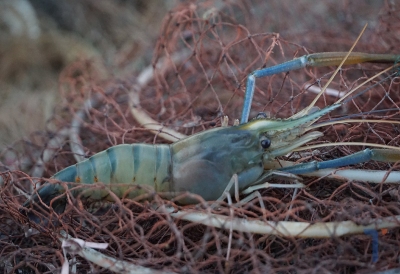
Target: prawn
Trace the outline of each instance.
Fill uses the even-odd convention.
[[[321,53],[304,56],[276,66],[255,71],[248,76],[244,105],[240,125],[210,129],[180,140],[171,144],[123,144],[111,147],[85,160],[64,169],[54,175],[52,178],[60,183],[47,183],[42,186],[23,205],[30,219],[38,223],[37,210],[45,205],[51,207],[57,213],[62,213],[67,203],[66,187],[72,196],[95,200],[113,200],[108,189],[100,188],[86,190],[72,187],[78,183],[87,185],[103,183],[119,198],[135,198],[152,191],[167,199],[174,199],[181,204],[191,204],[200,201],[196,198],[181,195],[188,192],[201,196],[205,201],[215,201],[223,195],[230,180],[237,174],[237,190],[244,194],[249,187],[256,186],[275,176],[282,176],[290,180],[298,179],[297,174],[304,174],[326,168],[336,168],[370,160],[389,162],[400,162],[400,148],[377,145],[379,148],[368,148],[352,155],[324,162],[315,162],[274,169],[264,169],[276,162],[276,158],[300,149],[303,145],[324,135],[320,131],[313,131],[316,127],[315,123],[323,116],[342,106],[348,101],[343,98],[336,103],[321,109],[311,106],[287,119],[271,119],[261,116],[248,122],[250,107],[256,78],[308,66],[336,65],[345,59],[344,64],[351,64],[365,62],[396,62],[400,56],[387,54],[337,53]],[[395,173],[395,181],[400,181],[400,174]],[[227,190],[233,195],[234,188]],[[138,188],[131,187],[138,184]]]

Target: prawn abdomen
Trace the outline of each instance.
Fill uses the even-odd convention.
[[[62,170],[55,174],[52,178],[61,182],[59,183],[46,183],[22,206],[27,207],[31,204],[39,204],[40,200],[44,203],[53,207],[59,207],[58,213],[62,212],[65,206],[66,200],[65,192],[66,188],[70,189],[70,194],[75,197],[79,196],[82,198],[93,200],[113,200],[110,191],[120,198],[134,198],[143,194],[147,194],[152,191],[170,191],[171,158],[170,145],[127,144],[121,144],[96,154],[85,160]],[[92,188],[82,187],[77,184],[89,185],[102,183],[107,187]],[[62,182],[67,183],[67,187],[63,186]]]

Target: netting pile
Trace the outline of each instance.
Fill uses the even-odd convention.
[[[59,236],[62,229],[74,238],[110,245],[102,253],[110,257],[153,269],[183,273],[237,273],[250,272],[261,273],[341,272],[345,273],[400,268],[400,228],[380,231],[377,243],[370,235],[363,234],[323,239],[264,235],[208,226],[175,218],[159,208],[163,205],[182,210],[196,210],[249,220],[315,222],[353,221],[357,224],[368,224],[372,219],[400,215],[400,187],[395,184],[370,184],[360,181],[305,177],[303,183],[308,187],[295,192],[291,189],[261,189],[263,210],[257,198],[238,208],[230,206],[227,200],[215,208],[211,208],[212,201],[183,207],[156,195],[149,201],[135,201],[115,198],[115,203],[94,203],[69,196],[67,208],[61,215],[50,214],[48,224],[34,224],[18,211],[40,176],[43,182],[57,171],[76,163],[76,158],[86,158],[111,146],[124,143],[169,143],[159,134],[167,128],[189,135],[222,125],[220,118],[226,115],[232,120],[240,117],[246,77],[252,70],[277,64],[312,52],[348,50],[361,28],[357,25],[323,34],[319,31],[330,29],[328,20],[314,17],[316,30],[301,33],[294,31],[283,34],[265,32],[265,25],[276,18],[266,16],[270,7],[263,1],[228,3],[216,1],[180,5],[166,16],[154,53],[153,64],[137,75],[122,75],[100,82],[90,62],[73,63],[60,76],[60,90],[64,101],[55,111],[47,132],[39,132],[9,149],[19,154],[17,171],[7,171],[9,165],[3,161],[3,184],[0,191],[0,268],[8,272],[26,273],[59,271],[64,260]],[[274,118],[289,117],[306,107],[315,97],[309,86],[323,87],[335,68],[313,68],[258,79],[250,117],[262,111]],[[400,80],[392,76],[321,120],[354,114],[376,120],[398,120],[400,116]],[[399,127],[395,123],[357,123],[321,127],[324,136],[313,143],[338,142],[363,142],[399,146]],[[357,47],[360,52],[398,53],[400,30],[399,8],[388,4],[380,11],[379,21],[367,30]],[[329,87],[345,93],[389,65],[364,64],[344,67]],[[323,148],[307,153],[293,153],[281,160],[300,162],[328,160],[354,153],[366,147],[343,145]],[[110,272],[78,256],[66,255],[79,272]],[[132,108],[144,113],[165,127],[155,134],[144,126],[147,122],[132,118]],[[371,161],[351,168],[382,170],[399,170],[399,165]],[[321,108],[335,102],[338,97],[326,95],[316,103]],[[361,90],[366,89],[386,77],[390,72],[365,85]],[[25,232],[32,226],[40,232],[25,238]],[[213,188],[213,182],[204,182],[203,188]]]

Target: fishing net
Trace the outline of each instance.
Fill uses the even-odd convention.
[[[381,218],[400,215],[400,187],[395,184],[369,184],[360,180],[342,180],[340,175],[302,178],[306,188],[299,189],[271,188],[260,190],[260,196],[238,207],[233,206],[228,199],[218,204],[185,194],[200,201],[197,205],[183,206],[164,199],[149,191],[147,199],[121,199],[109,192],[112,202],[97,202],[73,197],[67,190],[68,204],[64,212],[57,215],[52,211],[38,224],[30,221],[19,209],[38,183],[56,183],[49,177],[64,168],[117,144],[140,143],[155,144],[170,143],[176,135],[171,130],[188,135],[221,126],[221,118],[227,114],[230,126],[241,114],[246,76],[255,69],[271,66],[309,53],[325,51],[347,51],[364,24],[356,20],[356,10],[375,10],[366,3],[336,5],[336,1],[328,1],[326,5],[308,10],[307,1],[301,1],[293,8],[294,3],[278,5],[278,1],[203,1],[180,4],[168,13],[163,21],[151,64],[136,73],[121,73],[105,80],[90,61],[74,62],[60,74],[59,87],[63,102],[55,109],[47,130],[33,134],[28,139],[17,142],[0,155],[3,159],[0,210],[0,268],[9,273],[57,273],[67,259],[72,271],[79,273],[94,273],[127,272],[134,265],[157,271],[184,273],[293,273],[368,272],[399,268],[400,228],[363,230],[353,235],[338,236],[333,232],[329,238],[285,236],[252,232],[248,229],[237,230],[231,222],[214,221],[220,225],[203,224],[183,218],[190,213],[205,214],[199,219],[216,220],[214,215],[223,216],[224,220],[241,220],[241,226],[257,220],[276,232],[270,222],[322,223],[351,221],[356,225],[367,225]],[[308,106],[315,97],[315,92],[327,82],[335,68],[308,68],[258,79],[250,116],[254,117],[261,111],[274,118],[287,118]],[[355,119],[398,120],[400,112],[400,80],[389,71],[363,86],[364,93],[322,119],[323,121],[353,114]],[[319,128],[325,135],[312,143],[361,142],[399,146],[399,128],[397,124],[374,122],[355,122]],[[399,7],[385,2],[372,25],[366,31],[355,49],[361,52],[397,53],[400,34]],[[335,91],[320,98],[316,105],[321,108],[337,101],[339,96],[389,66],[380,64],[361,64],[342,68],[329,87]],[[339,145],[293,153],[279,159],[282,161],[303,162],[330,160],[362,150],[366,147]],[[71,246],[62,249],[62,239],[66,234],[89,243],[108,244],[101,252],[107,259],[94,254],[95,260],[83,255],[85,249],[73,241]],[[400,165],[372,161],[350,167],[355,169],[397,171]],[[322,17],[320,13],[339,14],[344,18],[340,28],[332,29],[333,19]],[[291,15],[294,11],[309,15],[304,21],[283,20],[283,14]],[[4,161],[7,150],[18,156],[12,164]],[[100,184],[84,188],[89,191],[95,188],[109,190]],[[273,32],[277,25],[288,31],[278,33]],[[213,182],[204,182],[203,188],[213,188]],[[99,266],[99,261],[108,262],[110,267]],[[156,129],[148,127],[156,123],[162,126]],[[272,183],[288,183],[276,178]]]

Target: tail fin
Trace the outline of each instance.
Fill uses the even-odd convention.
[[[63,186],[57,183],[55,184],[48,183],[38,190],[38,192],[32,195],[31,199],[27,200],[20,209],[20,212],[26,216],[32,221],[38,224],[42,222],[48,223],[49,219],[50,211],[45,205],[52,207],[54,211],[58,214],[64,212],[66,204],[66,196],[63,196],[54,200],[53,199],[59,196],[65,192]]]

